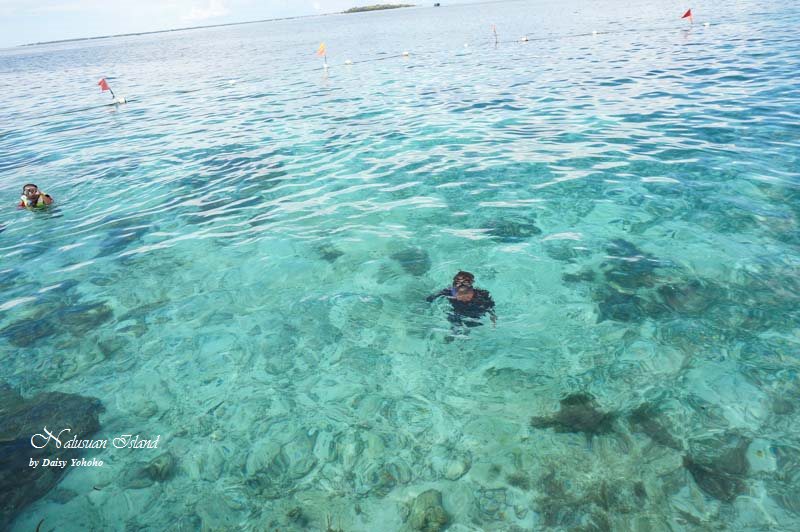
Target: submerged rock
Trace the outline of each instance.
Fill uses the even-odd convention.
[[[665,284],[660,286],[657,291],[665,305],[671,310],[680,314],[691,316],[701,315],[714,303],[717,291],[714,287],[696,280],[693,280],[688,282],[680,284]]]
[[[569,283],[584,282],[589,282],[594,281],[595,277],[595,272],[591,270],[584,270],[574,273],[564,273],[562,276],[562,280]]]
[[[165,452],[146,463],[139,463],[127,471],[123,478],[123,486],[130,489],[138,489],[148,487],[156,482],[160,482],[171,479],[175,471],[176,462],[174,457],[170,452]]]
[[[745,478],[750,468],[747,458],[747,452],[751,439],[728,433],[718,439],[714,438],[692,442],[690,446],[690,454],[684,457],[683,462],[684,467],[689,471],[700,489],[712,497],[724,502],[733,502],[735,498],[746,490]]]
[[[53,317],[57,321],[59,325],[71,333],[76,336],[82,336],[84,333],[98,329],[102,325],[113,318],[113,311],[107,304],[100,302],[96,303],[78,304],[60,309]]]
[[[785,398],[779,397],[780,398],[775,398],[772,404],[772,410],[775,414],[780,415],[789,415],[794,413],[796,409],[794,401]]]
[[[594,297],[598,302],[598,323],[608,320],[633,323],[637,323],[647,319],[658,319],[663,317],[668,313],[668,309],[652,297],[642,296],[624,291],[620,291],[612,286],[608,286],[603,290],[595,292]]]
[[[408,273],[412,275],[419,276],[424,274],[431,269],[431,261],[428,253],[423,249],[416,247],[412,247],[392,254],[391,258],[400,263],[401,267]]]
[[[278,499],[285,496],[297,487],[299,480],[311,472],[318,463],[314,450],[317,432],[300,429],[292,435],[287,434],[278,436],[283,442],[273,439],[266,439],[254,445],[246,461],[245,470],[247,477],[246,483],[262,497],[269,499]]]
[[[355,490],[357,494],[362,496],[368,494],[384,497],[399,484],[407,484],[411,479],[413,474],[411,468],[400,459],[396,459],[391,462],[379,463],[360,464],[356,467]]]
[[[506,508],[508,500],[507,495],[507,490],[503,488],[487,489],[481,487],[476,495],[476,508],[479,512],[477,516],[481,521],[494,521],[499,519]]]
[[[87,333],[95,330],[108,321],[113,318],[113,310],[106,304],[101,302],[93,303],[75,303],[75,298],[66,296],[63,291],[57,294],[51,295],[51,299],[42,302],[31,316],[12,323],[0,330],[0,336],[4,337],[13,345],[17,347],[29,347],[59,333],[67,333],[77,337],[82,337]],[[72,290],[70,285],[66,290]],[[55,299],[59,296],[63,299]]]
[[[567,396],[560,401],[560,409],[555,415],[547,417],[533,417],[530,424],[535,428],[551,428],[560,433],[584,433],[588,436],[608,433],[613,430],[613,425],[616,415],[600,411],[594,397],[585,393],[575,393]]]
[[[643,404],[638,407],[628,416],[628,420],[636,431],[644,433],[652,439],[655,443],[677,450],[681,450],[681,445],[679,441],[674,438],[658,419],[659,413],[652,404]]]
[[[528,475],[521,471],[517,471],[506,476],[506,482],[510,485],[517,488],[524,490],[530,490],[531,486],[531,481]]]
[[[23,508],[43,496],[58,483],[66,468],[47,466],[30,467],[30,459],[36,460],[67,461],[80,457],[82,449],[71,449],[56,445],[52,439],[45,445],[45,437],[36,440],[43,447],[39,450],[30,443],[34,434],[44,434],[45,425],[55,436],[65,429],[70,429],[59,436],[61,441],[71,440],[74,435],[78,440],[89,439],[100,428],[99,415],[104,409],[98,399],[57,392],[42,393],[29,399],[24,399],[14,390],[5,384],[0,384],[0,476],[0,529],[4,529]]]
[[[6,338],[10,344],[16,347],[22,348],[31,346],[35,343],[40,342],[54,335],[58,332],[57,325],[50,320],[43,318],[36,316],[20,320],[13,323],[0,330],[0,336]]]
[[[108,234],[99,244],[100,250],[95,257],[103,257],[120,254],[134,244],[139,242],[142,238],[149,230],[148,226],[130,226],[132,227],[118,228],[111,229]]]
[[[644,311],[645,301],[637,295],[620,292],[613,289],[604,292],[598,304],[598,323],[608,320],[627,322],[640,322],[644,317]]]
[[[655,270],[659,265],[659,261],[652,256],[643,252],[631,243],[621,239],[615,239],[608,244],[606,250],[610,256],[601,266],[604,271],[605,279],[611,284],[624,289],[633,289],[654,286],[656,279]]]
[[[541,234],[543,231],[531,222],[520,222],[512,220],[503,219],[501,220],[493,220],[487,224],[488,234],[497,240],[504,243],[513,243],[520,242],[534,236]]]
[[[316,248],[316,253],[324,260],[330,263],[334,262],[340,257],[345,254],[342,251],[332,244],[324,244]]]
[[[565,238],[567,239],[545,239],[542,245],[545,252],[551,259],[568,262],[573,262],[580,257],[585,257],[589,255],[589,250],[574,239]]]
[[[442,496],[439,491],[431,489],[422,493],[413,501],[408,521],[409,524],[413,530],[419,530],[425,532],[437,532],[445,527],[450,519],[442,504]]]

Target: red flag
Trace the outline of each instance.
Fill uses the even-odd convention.
[[[99,87],[100,85],[101,91],[105,91],[110,90],[110,88],[108,84],[105,79],[106,78],[101,78],[98,83]]]
[[[689,8],[681,18],[692,18],[691,8],[690,10]]]

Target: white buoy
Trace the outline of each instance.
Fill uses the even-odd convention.
[[[595,30],[593,30],[592,34],[595,36],[599,33]]]
[[[520,42],[528,42],[528,38],[527,36],[523,36],[520,40]]]
[[[710,26],[710,23],[709,22],[705,22],[702,24],[706,27]]]
[[[402,54],[405,58],[406,57],[410,55],[408,51],[404,51],[403,50]]]
[[[120,97],[115,100],[115,103],[119,104],[123,104],[127,103],[127,101],[125,97]]]
[[[345,65],[352,65],[353,63],[350,59],[346,59],[348,60],[345,60]]]

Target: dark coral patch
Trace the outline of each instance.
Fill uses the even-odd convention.
[[[415,247],[411,247],[392,254],[391,258],[399,263],[404,270],[411,275],[418,276],[425,274],[431,267],[431,261],[427,252],[421,248]]]
[[[728,433],[720,437],[694,442],[690,445],[691,451],[683,460],[683,465],[691,474],[698,487],[712,497],[724,502],[732,502],[739,495],[745,492],[746,488],[745,478],[749,470],[749,464],[746,455],[751,439]]]
[[[589,436],[608,433],[612,431],[616,415],[601,411],[593,396],[585,393],[574,393],[560,400],[560,409],[555,415],[547,417],[533,417],[530,424],[536,428],[553,428],[556,432],[565,433],[584,433]]]

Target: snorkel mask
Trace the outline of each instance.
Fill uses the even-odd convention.
[[[451,289],[451,295],[454,296],[458,293],[459,288],[464,287],[472,288],[474,281],[474,275],[469,272],[460,271],[453,277],[453,283]]]

